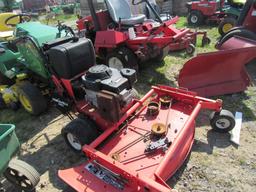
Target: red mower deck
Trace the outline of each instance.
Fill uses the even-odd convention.
[[[119,122],[110,127],[89,145],[83,146],[83,151],[89,160],[77,167],[59,171],[59,177],[74,189],[80,192],[122,191],[126,192],[145,191],[153,191],[170,192],[171,188],[165,183],[180,167],[183,164],[191,150],[194,141],[195,125],[195,120],[201,109],[210,109],[221,115],[222,105],[222,100],[211,100],[196,96],[195,92],[189,92],[185,90],[172,88],[165,86],[153,87],[141,100],[137,101],[133,105],[120,120]]]

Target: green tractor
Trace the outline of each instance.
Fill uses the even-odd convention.
[[[25,110],[32,114],[37,115],[45,111],[47,107],[47,103],[45,95],[49,93],[48,89],[51,85],[49,70],[46,65],[46,59],[41,50],[44,43],[51,42],[62,37],[75,35],[72,29],[59,23],[58,27],[53,27],[36,22],[24,22],[16,25],[13,38],[7,42],[0,42],[0,107],[10,107],[14,109],[18,108],[19,103],[23,106]],[[14,17],[22,17],[22,15],[11,16]]]

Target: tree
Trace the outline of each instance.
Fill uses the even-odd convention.
[[[4,2],[6,11],[12,11],[13,5],[16,1],[14,0],[3,0]]]

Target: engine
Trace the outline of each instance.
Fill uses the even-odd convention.
[[[133,85],[136,81],[136,71],[132,69],[123,69],[120,71],[116,69],[108,67],[104,65],[96,65],[91,67],[88,71],[82,78],[83,83],[85,92],[86,93],[85,97],[86,101],[90,103],[97,108],[100,114],[103,118],[112,122],[116,122],[121,118],[123,109],[131,102],[134,97],[134,94],[132,88]]]

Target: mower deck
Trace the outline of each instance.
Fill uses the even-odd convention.
[[[155,87],[144,97],[133,106],[128,113],[130,117],[125,121],[116,123],[120,125],[118,129],[109,128],[97,139],[92,143],[83,147],[84,152],[88,158],[88,161],[80,166],[58,172],[61,179],[78,191],[148,191],[170,191],[170,187],[164,182],[176,172],[178,168],[182,165],[190,151],[194,140],[195,124],[195,119],[201,108],[207,108],[217,111],[221,111],[221,100],[214,101],[198,97],[192,92],[162,86],[160,87]],[[171,104],[167,106],[160,102],[161,98],[167,98],[171,98]],[[158,103],[162,104],[151,111],[150,105],[154,106]]]

